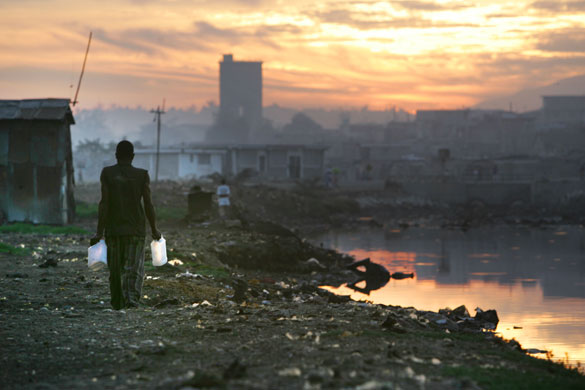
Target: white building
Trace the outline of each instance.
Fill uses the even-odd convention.
[[[253,172],[258,176],[273,180],[298,180],[320,178],[324,171],[324,154],[327,147],[310,145],[276,144],[243,145],[200,145],[187,148],[164,148],[160,150],[158,180],[166,180],[198,178],[215,173],[227,176],[237,175],[245,170]],[[136,149],[133,165],[148,170],[152,181],[156,176],[156,149]]]
[[[225,165],[227,150],[223,149],[207,148],[164,148],[160,150],[158,176],[158,180],[172,180],[182,178],[184,179],[197,178],[215,173],[223,174]],[[156,149],[136,149],[133,164],[136,167],[148,170],[152,181],[155,180],[156,172]]]

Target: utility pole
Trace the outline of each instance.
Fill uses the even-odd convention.
[[[155,174],[155,183],[159,182],[158,181],[159,166],[160,146],[160,142],[161,120],[161,114],[164,114],[165,98],[163,101],[162,110],[159,105],[156,110],[152,109],[150,112],[155,114],[155,118],[152,120],[157,122],[157,144],[156,153]]]

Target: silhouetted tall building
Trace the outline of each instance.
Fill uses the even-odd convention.
[[[248,126],[248,130],[255,131],[262,125],[262,62],[234,61],[232,54],[225,54],[220,64],[220,119],[225,121],[242,122]]]

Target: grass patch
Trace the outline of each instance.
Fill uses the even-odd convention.
[[[528,370],[491,368],[487,369],[476,367],[445,367],[442,373],[447,376],[462,378],[469,378],[473,380],[484,389],[503,390],[535,390],[562,389],[566,390],[575,389],[581,389],[585,388],[585,378],[579,374],[574,370],[567,370],[561,365],[546,361],[535,361]]]
[[[177,207],[158,207],[154,210],[156,211],[156,216],[158,220],[177,220],[181,219],[187,215],[187,211],[185,208]],[[76,213],[77,217],[82,218],[98,218],[98,203],[88,203],[81,201],[76,201]]]
[[[343,334],[344,330],[340,329],[334,329],[336,330],[327,331],[323,333],[321,333],[321,337],[324,338],[339,338]]]
[[[200,274],[204,276],[211,277],[218,279],[225,278],[230,278],[230,273],[225,269],[220,267],[216,267],[205,265],[196,265],[193,272]]]
[[[0,242],[0,253],[6,253],[14,255],[26,255],[30,254],[30,250],[26,248],[13,247],[11,245]]]
[[[17,223],[13,224],[0,226],[0,233],[38,234],[88,234],[91,233],[82,228],[74,226],[59,226],[37,225],[30,224],[24,223]]]
[[[98,214],[98,204],[92,204],[81,201],[76,201],[76,216],[80,218],[97,218]]]
[[[183,218],[187,215],[187,211],[185,208],[177,207],[160,207],[155,209],[156,213],[157,220],[178,220]]]

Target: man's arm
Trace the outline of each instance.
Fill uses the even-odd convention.
[[[99,203],[98,210],[98,223],[97,228],[96,235],[90,239],[90,245],[93,245],[100,241],[103,237],[106,223],[106,219],[108,214],[109,198],[108,188],[105,180],[105,176],[103,170],[102,171],[100,179],[101,185],[101,199]]]
[[[146,176],[144,184],[143,193],[143,197],[145,212],[148,221],[151,228],[152,236],[155,240],[159,240],[162,236],[160,232],[156,226],[156,217],[154,207],[152,203],[150,187],[150,179],[147,171]]]

